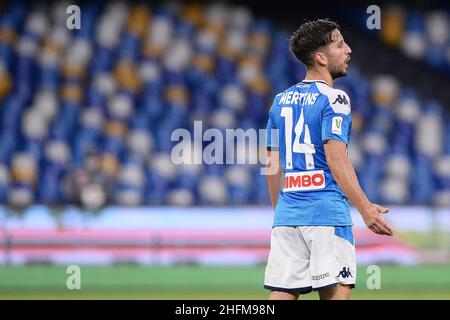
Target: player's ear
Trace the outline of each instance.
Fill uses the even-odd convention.
[[[322,66],[326,66],[328,62],[327,59],[326,55],[322,52],[321,51],[317,51],[314,55],[317,63]]]

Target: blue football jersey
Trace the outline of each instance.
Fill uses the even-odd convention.
[[[274,226],[345,226],[352,225],[348,201],[346,197],[334,179],[327,164],[323,144],[329,140],[335,140],[348,144],[351,131],[351,110],[349,97],[344,91],[330,87],[323,81],[310,81],[304,80],[281,93],[276,96],[270,109],[267,127],[267,148],[280,151],[280,159],[284,176],[284,184],[280,192],[275,211]]]

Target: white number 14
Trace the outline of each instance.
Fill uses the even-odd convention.
[[[293,116],[293,109],[290,107],[283,107],[281,111],[281,116],[285,118],[285,132],[286,154],[286,169],[293,169],[292,156],[292,152],[299,153],[304,153],[305,157],[306,169],[314,169],[314,160],[313,155],[315,152],[314,146],[311,142],[310,132],[308,126],[309,125],[304,124],[304,119],[303,108],[301,111],[300,117],[298,121],[295,126],[294,130],[295,134],[294,142],[292,148],[292,138]],[[305,131],[303,143],[300,143],[300,138],[303,131],[303,126]]]

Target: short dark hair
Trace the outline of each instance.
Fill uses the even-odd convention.
[[[332,42],[331,34],[333,30],[337,29],[340,30],[339,25],[335,22],[328,19],[319,19],[314,21],[303,21],[299,27],[292,35],[290,39],[290,49],[297,58],[299,60],[307,66],[311,66],[313,63],[313,53],[319,48]]]

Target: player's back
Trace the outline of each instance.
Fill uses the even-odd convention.
[[[280,149],[280,159],[284,175],[284,183],[276,209],[275,225],[351,225],[348,202],[345,196],[333,178],[327,164],[323,144],[329,140],[336,140],[348,144],[351,128],[350,100],[344,91],[332,88],[322,81],[302,81],[276,96],[269,113],[268,132],[268,147]],[[273,129],[278,129],[278,137],[271,138]]]

